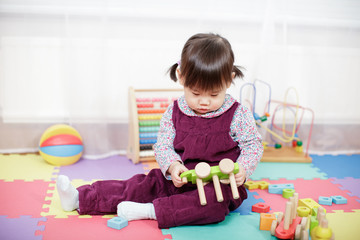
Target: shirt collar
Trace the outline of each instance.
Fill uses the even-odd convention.
[[[231,95],[227,94],[226,94],[224,103],[223,104],[220,108],[215,111],[210,112],[203,115],[197,115],[187,104],[184,96],[181,96],[178,100],[178,105],[180,110],[185,114],[189,116],[194,116],[206,118],[211,118],[216,117],[222,114],[232,107],[232,106],[236,101]]]

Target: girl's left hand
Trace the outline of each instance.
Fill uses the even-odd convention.
[[[235,178],[237,187],[241,186],[244,182],[246,177],[246,171],[244,167],[240,164],[239,165],[239,171],[236,175],[235,173]]]

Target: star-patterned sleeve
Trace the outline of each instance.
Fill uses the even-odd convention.
[[[154,152],[156,160],[157,161],[164,176],[168,179],[170,179],[170,177],[167,173],[168,168],[173,162],[178,161],[182,162],[181,157],[175,152],[173,143],[175,136],[175,130],[172,119],[173,108],[173,104],[174,103],[170,104],[165,113],[164,113],[160,122],[160,128],[158,134],[157,142],[154,145]]]
[[[235,112],[231,125],[230,129],[231,133],[230,133],[234,140],[234,141],[238,142],[239,148],[241,149],[241,153],[237,161],[245,168],[246,172],[246,180],[252,175],[258,164],[262,156],[263,152],[262,138],[258,131],[257,132],[256,124],[251,112],[245,107],[240,104]]]

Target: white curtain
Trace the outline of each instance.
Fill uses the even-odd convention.
[[[127,105],[127,92],[129,85],[138,88],[175,88],[180,87],[166,76],[167,68],[178,60],[184,43],[192,35],[199,32],[213,32],[221,34],[231,42],[235,53],[236,63],[246,68],[244,82],[252,82],[256,79],[261,79],[271,85],[273,99],[283,100],[286,89],[293,87],[297,89],[301,105],[313,109],[316,115],[315,123],[322,127],[350,126],[360,133],[360,111],[357,102],[360,83],[360,2],[355,0],[299,1],[292,0],[222,1],[164,1],[67,0],[25,0],[0,0],[0,152],[36,150],[38,139],[46,127],[55,123],[67,123],[76,127],[86,138],[85,154],[96,157],[116,153],[123,153],[126,147],[128,114]],[[353,136],[347,146],[336,145],[337,151],[356,151],[360,149]],[[331,135],[319,140],[322,144],[313,145],[313,150],[324,151],[335,146],[323,144]],[[229,92],[238,99],[243,81],[238,80]],[[259,89],[256,109],[262,109],[266,101],[261,96],[267,95]],[[252,93],[248,90],[245,97],[252,98]],[[311,122],[308,115],[304,122]],[[22,135],[14,134],[21,129]],[[327,129],[317,133],[323,135]],[[295,101],[292,95],[288,101]]]

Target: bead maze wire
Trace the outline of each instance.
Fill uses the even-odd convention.
[[[240,102],[242,102],[243,98],[242,94],[245,87],[250,86],[253,92],[253,96],[252,101],[247,99],[243,100],[249,104],[255,120],[256,124],[260,129],[264,129],[270,137],[271,143],[263,141],[264,149],[265,149],[262,161],[282,161],[307,162],[311,162],[308,152],[311,138],[314,120],[314,113],[311,109],[300,106],[298,93],[295,88],[291,87],[285,92],[284,101],[271,100],[271,86],[266,82],[259,80],[255,80],[254,83],[245,83],[240,90]],[[257,88],[256,83],[260,83],[267,87],[268,91],[268,99],[265,104],[264,112],[261,116],[256,112]],[[298,134],[306,111],[310,112],[311,118],[310,128],[307,137],[305,153],[303,150],[303,143]],[[289,112],[293,114],[293,122],[291,125],[291,130],[287,130],[286,127],[287,113]],[[279,111],[282,111],[282,125],[280,128],[276,123],[276,116]],[[293,92],[296,100],[294,104],[288,102],[290,92]],[[272,113],[270,115],[270,106],[273,104],[277,104]],[[271,115],[271,119],[270,126],[265,123]],[[292,144],[292,151],[287,145]]]

